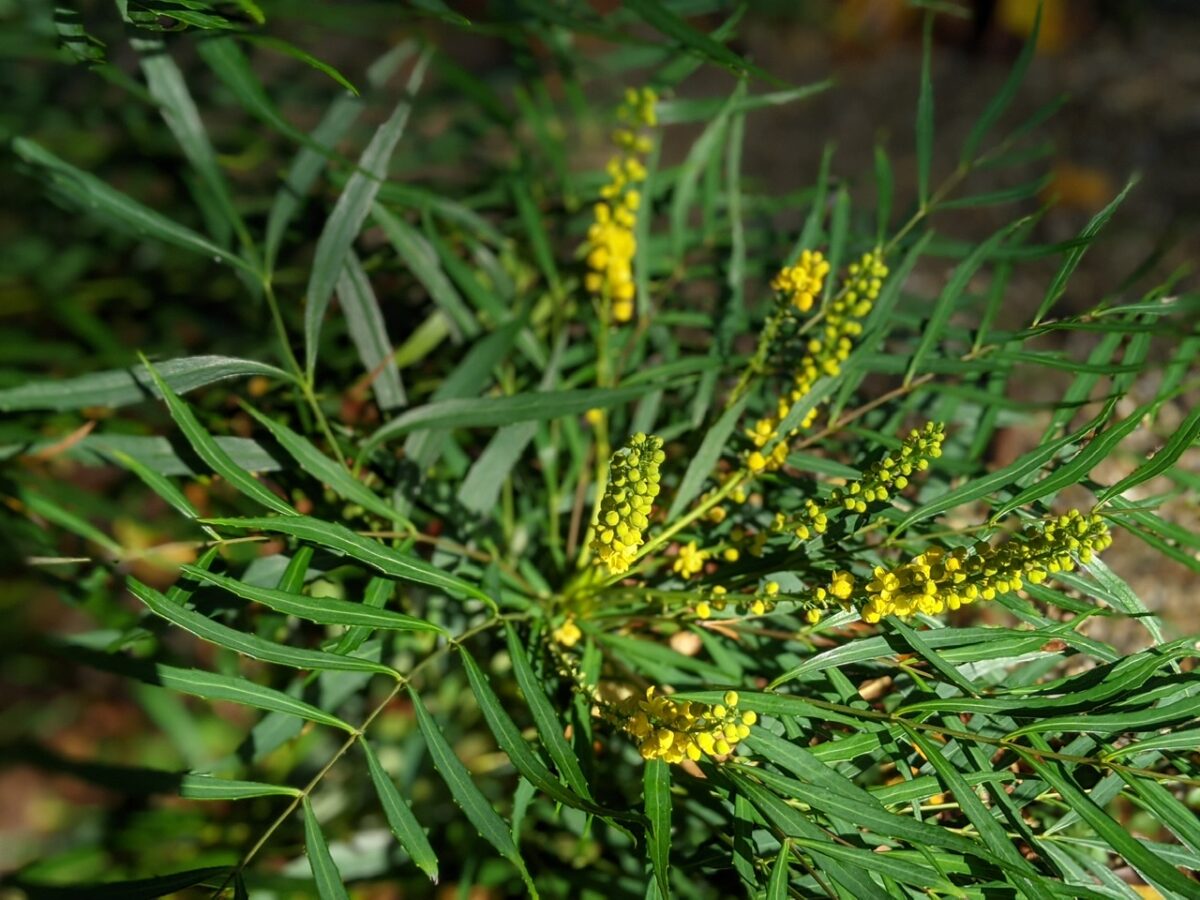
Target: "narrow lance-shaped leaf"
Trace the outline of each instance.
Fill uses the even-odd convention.
[[[518,634],[510,625],[506,629],[507,645],[517,681],[533,716],[544,746],[568,785],[583,798],[591,800],[591,792],[574,751],[564,734],[562,723],[542,688],[541,681],[534,672]]]
[[[471,779],[468,771],[459,759],[426,709],[419,695],[410,686],[408,690],[421,731],[434,763],[454,798],[481,836],[518,869],[530,887],[528,872],[509,831],[504,822]]]
[[[420,430],[466,427],[497,427],[524,421],[545,420],[580,414],[592,408],[610,408],[638,397],[652,389],[649,384],[607,389],[588,389],[536,392],[508,396],[473,399],[446,399],[410,410],[377,430],[366,442],[364,453],[390,439]]]
[[[1120,193],[1106,206],[1092,218],[1080,234],[1079,239],[1080,243],[1068,251],[1032,321],[1032,325],[1036,326],[1043,320],[1066,290],[1067,282],[1081,261],[1088,248],[1139,179],[1136,175],[1129,180]]]
[[[301,796],[300,790],[288,786],[268,784],[260,782],[226,779],[199,773],[187,773],[181,777],[179,789],[180,796],[190,799],[214,801],[249,799],[268,796]]]
[[[272,269],[287,226],[302,207],[309,192],[325,165],[334,148],[360,115],[365,105],[363,99],[347,93],[336,98],[311,134],[311,143],[300,150],[292,161],[283,184],[277,191],[268,216],[265,240],[265,254],[268,270]],[[412,42],[404,42],[387,51],[368,68],[367,79],[372,88],[381,86],[413,51]]]
[[[186,402],[176,395],[150,364],[144,361],[147,369],[174,420],[195,451],[215,472],[223,477],[243,494],[277,512],[285,514],[294,514],[292,508],[256,480],[236,463],[202,426]]]
[[[1048,898],[1054,896],[1040,884],[1040,876],[1009,839],[1004,829],[975,793],[952,763],[948,760],[935,743],[915,729],[904,727],[909,739],[929,762],[948,789],[952,791],[960,808],[977,830],[981,840],[990,850],[1021,873],[1015,877],[1023,893],[1032,898]]]
[[[405,405],[406,395],[378,299],[356,253],[351,249],[347,254],[344,268],[336,288],[342,311],[346,319],[348,331],[370,380],[371,388],[381,409],[386,412]]]
[[[210,228],[218,242],[223,243],[230,232],[236,235],[250,264],[257,270],[259,263],[258,254],[235,204],[198,110],[183,74],[173,59],[165,42],[160,37],[134,36],[129,42],[138,54],[140,66],[149,91],[156,102],[163,119],[191,167],[199,177],[199,183],[192,185],[193,194],[202,190],[208,202],[220,212],[222,219],[217,230]]]
[[[232,869],[228,866],[193,869],[150,878],[72,885],[44,884],[25,881],[19,878],[13,879],[14,885],[30,900],[114,900],[152,900],[171,895],[197,885],[215,887],[230,876]]]
[[[479,588],[414,556],[405,555],[376,540],[360,536],[341,525],[304,516],[294,515],[281,517],[205,519],[204,522],[215,526],[267,531],[286,534],[341,552],[390,576],[425,584],[470,596],[494,607],[496,602]]]
[[[1111,848],[1150,881],[1164,890],[1186,897],[1196,895],[1196,882],[1180,873],[1177,869],[1147,847],[1099,806],[1057,765],[1041,759],[1036,752],[1014,747],[1037,776],[1058,791],[1065,804],[1080,815]]]
[[[331,597],[314,598],[297,593],[253,585],[184,564],[180,570],[187,576],[218,587],[244,599],[256,602],[282,613],[324,624],[362,626],[378,629],[428,631],[445,634],[445,630],[435,624],[410,616]]]
[[[67,410],[94,407],[114,408],[145,401],[159,395],[154,386],[154,379],[144,366],[138,365],[126,368],[94,373],[77,377],[33,382],[0,391],[0,411],[10,412],[36,409]],[[172,389],[181,394],[211,383],[233,378],[260,375],[285,381],[292,381],[291,376],[278,368],[251,360],[211,355],[162,361],[155,365],[158,374]]]
[[[669,765],[662,760],[652,759],[645,762],[643,783],[645,811],[648,821],[647,848],[653,873],[662,897],[666,898],[671,896],[669,884],[669,856],[671,836],[672,801],[670,791],[671,778]]]
[[[280,644],[226,626],[170,600],[155,590],[130,577],[127,583],[131,592],[155,613],[204,640],[255,659],[301,669],[375,672],[396,676],[395,671],[382,664],[363,659]]]
[[[308,857],[320,900],[350,900],[341,876],[331,856],[327,843],[308,796],[304,796],[302,802],[305,827],[305,843]]]
[[[934,19],[933,12],[926,12],[923,33],[921,72],[916,118],[916,143],[917,165],[918,199],[922,209],[928,203],[930,196],[930,181],[934,140],[934,106],[931,68],[932,64],[933,25]]]
[[[1041,0],[1038,1],[1032,26],[1027,38],[1002,87],[992,99],[972,128],[963,146],[960,156],[960,163],[967,164],[972,162],[986,134],[996,123],[1011,102],[1023,80],[1038,44],[1043,9]]]
[[[308,285],[305,312],[305,367],[310,381],[315,368],[320,331],[327,305],[344,267],[346,255],[357,237],[378,192],[381,181],[386,180],[388,163],[408,121],[416,93],[422,84],[429,57],[427,51],[419,57],[409,78],[405,94],[388,119],[378,129],[359,160],[360,172],[355,172],[348,181],[326,223],[318,240]]]
[[[243,408],[267,429],[303,470],[346,500],[360,505],[377,515],[406,527],[411,527],[411,523],[403,516],[351,474],[346,467],[320,452],[308,439],[249,405],[243,403]]]
[[[359,743],[366,757],[369,773],[378,795],[390,828],[413,862],[436,884],[438,880],[438,861],[425,833],[390,776],[382,766],[373,750],[365,739],[360,739]]]
[[[205,256],[215,261],[228,263],[253,275],[258,275],[255,267],[238,256],[183,225],[179,224],[115,189],[96,177],[66,162],[32,141],[24,138],[16,138],[12,145],[17,155],[26,162],[39,167],[49,175],[51,185],[64,197],[93,217],[101,218],[136,235],[156,239]]]
[[[638,819],[637,814],[605,808],[582,798],[565,787],[554,776],[541,757],[530,745],[509,715],[491,687],[486,675],[467,651],[460,647],[459,651],[470,683],[481,711],[500,748],[507,754],[513,765],[531,785],[559,803],[609,818]]]

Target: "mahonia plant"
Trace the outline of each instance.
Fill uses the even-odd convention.
[[[978,244],[961,240],[942,211],[1008,202],[1033,208],[1040,185],[1013,176],[1039,154],[1021,123],[999,136],[1038,34],[955,158],[933,132],[929,20],[917,123],[916,196],[895,202],[889,149],[876,148],[876,207],[829,152],[812,185],[795,194],[742,170],[747,120],[831,86],[760,90],[761,71],[724,45],[737,17],[705,36],[679,14],[692,4],[634,2],[597,17],[586,4],[483,5],[471,24],[430,2],[405,11],[512,44],[501,78],[480,79],[431,45],[406,41],[365,69],[359,95],[340,95],[293,159],[274,157],[299,136],[276,109],[318,94],[307,82],[258,84],[245,48],[282,46],[253,3],[121,12],[102,42],[69,15],[54,17],[70,50],[118,91],[134,78],[103,61],[103,48],[126,40],[141,65],[136,154],[175,138],[189,171],[152,205],[74,164],[75,150],[18,138],[13,152],[59,199],[133,235],[104,234],[102,286],[83,282],[42,305],[72,336],[115,355],[131,334],[154,335],[148,354],[105,373],[55,343],[19,358],[53,360],[43,378],[4,370],[1,510],[32,575],[71,608],[71,632],[18,638],[23,683],[55,684],[68,663],[157,686],[122,697],[142,731],[106,747],[103,767],[46,753],[33,761],[137,796],[64,828],[43,859],[8,880],[31,895],[119,896],[308,897],[427,896],[431,890],[554,897],[1013,897],[1197,896],[1195,637],[1173,636],[1101,554],[1116,538],[1193,573],[1200,539],[1170,516],[1195,498],[1196,478],[1176,465],[1198,438],[1196,299],[1172,279],[1142,296],[1133,292],[1146,267],[1087,310],[1064,300],[1067,281],[1126,191],[1070,242],[1037,244],[1037,219],[1019,219]],[[114,272],[154,296],[196,295],[112,336],[74,298],[111,292]],[[603,172],[570,165],[578,115],[610,123],[613,101],[587,73],[624,74],[635,63],[646,81],[623,93]],[[684,79],[705,62],[734,70],[732,96],[700,99]],[[1058,254],[1062,268],[1029,304],[1038,269],[1010,288],[1014,270]],[[171,356],[219,321],[225,356]],[[191,85],[171,59],[199,30],[194,63],[213,72]],[[88,230],[60,273],[66,281],[96,253]],[[660,137],[688,123],[701,129],[689,150]],[[1006,428],[1029,444],[1011,460],[995,448]],[[222,121],[218,156],[202,126]],[[258,171],[287,173],[278,192]]]

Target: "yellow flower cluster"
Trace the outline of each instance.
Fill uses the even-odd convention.
[[[635,291],[632,267],[636,249],[634,229],[642,198],[637,186],[646,179],[646,170],[642,160],[651,148],[651,140],[638,129],[656,125],[656,93],[649,88],[637,89],[629,88],[618,114],[623,125],[614,132],[613,140],[618,152],[609,162],[606,169],[610,180],[601,190],[602,201],[594,207],[594,222],[589,228],[585,249],[588,271],[585,277],[585,287],[594,297],[611,302],[611,315],[614,322],[628,322],[633,316]]]
[[[792,516],[776,515],[773,524],[774,530],[791,532],[798,540],[806,540],[815,535],[823,534],[827,529],[830,516],[842,511],[866,513],[868,504],[890,500],[892,490],[902,490],[906,488],[913,473],[927,470],[930,460],[941,457],[946,428],[941,423],[929,422],[921,429],[913,429],[897,451],[887,454],[868,468],[861,478],[835,489],[826,503],[820,504],[811,499],[806,500],[804,508]]]
[[[747,737],[758,718],[754,712],[738,713],[739,696],[735,691],[728,691],[719,705],[688,701],[677,701],[659,693],[651,685],[642,697],[632,696],[616,704],[611,713],[621,728],[638,742],[639,750],[644,759],[661,759],[669,763],[679,763],[686,759],[697,761],[703,756],[723,756],[731,753],[736,744]]]
[[[767,581],[760,590],[752,594],[730,595],[724,587],[719,585],[712,587],[709,598],[696,604],[695,611],[698,618],[707,619],[711,617],[714,610],[721,611],[732,605],[745,614],[757,616],[765,615],[774,609],[780,592],[780,585],[774,581]]]
[[[568,618],[558,627],[553,632],[553,636],[554,640],[566,647],[572,647],[582,638],[582,632],[573,618]]]
[[[831,266],[820,251],[804,250],[796,265],[783,268],[770,283],[781,302],[800,313],[808,313],[812,308],[816,298],[821,292]]]
[[[911,616],[916,613],[936,614],[980,599],[987,600],[1022,588],[1024,579],[1036,585],[1054,573],[1073,570],[1075,556],[1085,563],[1110,545],[1112,539],[1106,524],[1097,514],[1086,515],[1073,510],[1065,515],[1049,518],[1028,527],[1008,541],[994,546],[985,541],[949,551],[933,548],[890,570],[877,566],[873,579],[866,585],[867,599],[862,608],[862,616],[866,622],[877,622],[885,615]]]
[[[602,499],[595,527],[595,536],[590,546],[597,555],[597,562],[606,564],[612,573],[621,573],[628,569],[643,541],[643,533],[648,524],[653,502],[659,491],[660,467],[665,458],[660,438],[639,433],[634,435],[626,446],[614,453],[610,465],[609,481]]]
[[[796,369],[792,386],[786,395],[779,398],[776,413],[761,419],[746,433],[756,447],[762,448],[776,437],[780,426],[792,408],[806,396],[820,377],[837,375],[862,330],[862,320],[870,311],[882,288],[882,283],[888,272],[880,248],[867,253],[856,263],[850,265],[841,291],[829,304],[822,328],[807,342],[805,354]],[[754,450],[747,458],[747,466],[755,473],[778,469],[786,459],[785,440],[776,445],[775,451],[767,456]],[[789,275],[786,283],[809,287],[816,272],[828,271],[828,265],[818,253],[809,257],[808,275],[803,278]],[[816,406],[805,415],[796,430],[810,426],[818,413]],[[801,304],[812,291],[800,291],[798,298]]]
[[[673,570],[687,580],[701,572],[710,555],[707,551],[698,549],[696,541],[692,541],[679,548],[679,553],[673,564]]]

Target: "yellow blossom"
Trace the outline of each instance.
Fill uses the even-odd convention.
[[[554,630],[553,636],[556,641],[566,647],[572,647],[579,641],[582,636],[582,632],[572,618],[568,618],[564,623]]]
[[[610,465],[609,481],[598,512],[591,548],[596,554],[598,564],[606,564],[614,574],[626,571],[636,556],[638,547],[642,544],[644,531],[648,525],[653,502],[659,491],[659,469],[665,458],[660,438],[639,433],[633,436],[625,447],[614,453]]]
[[[740,714],[737,709],[739,698],[735,691],[725,693],[724,703],[711,705],[694,701],[676,701],[660,693],[652,685],[641,697],[634,695],[614,704],[601,706],[601,714],[615,723],[637,741],[640,754],[647,759],[661,759],[670,763],[681,763],[684,759],[699,760],[703,755],[720,756],[729,754],[738,743],[748,737],[757,717],[752,713]]]
[[[707,551],[699,550],[694,540],[679,549],[679,553],[673,565],[673,570],[686,579],[698,574],[702,571],[709,556]]]

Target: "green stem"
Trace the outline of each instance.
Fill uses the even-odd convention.
[[[374,707],[357,730],[350,734],[324,766],[317,772],[267,828],[212,895],[215,900],[232,880],[240,874],[301,803],[317,787],[336,764],[358,741],[374,721],[392,702],[406,686],[414,680],[421,671],[459,645],[474,636],[508,621],[524,618],[526,614],[507,614],[494,616],[448,641],[415,665],[407,675],[398,676],[395,684],[381,702]]]

